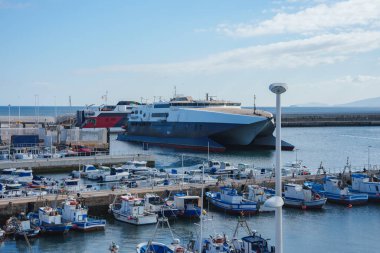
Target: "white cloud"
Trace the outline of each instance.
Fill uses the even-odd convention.
[[[255,24],[246,24],[246,23],[235,25],[221,24],[215,29],[219,32],[229,36],[240,37],[248,37],[272,34],[312,34],[336,31],[341,32],[359,28],[378,27],[380,22],[380,0],[349,0],[328,5],[323,3],[303,10],[298,12],[289,14],[280,12],[272,18]]]
[[[347,75],[347,76],[340,78],[336,79],[335,82],[340,83],[376,83],[380,84],[380,76],[363,75],[359,75],[355,76]]]
[[[256,68],[260,69],[285,68],[293,68],[307,66],[313,66],[323,64],[331,64],[343,61],[356,54],[375,50],[380,48],[380,32],[353,32],[351,33],[331,34],[316,36],[311,38],[296,40],[285,42],[279,42],[266,45],[261,45],[237,49],[213,55],[202,59],[191,61],[175,63],[153,64],[146,64],[116,65],[106,66],[90,69],[83,69],[76,71],[79,74],[84,74],[122,72],[146,72],[163,74],[188,73],[194,72],[203,73],[211,73],[215,72],[242,69]]]
[[[19,9],[26,8],[30,6],[30,3],[26,3],[22,2],[14,1],[0,0],[0,9]]]

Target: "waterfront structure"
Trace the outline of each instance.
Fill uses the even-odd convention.
[[[257,213],[258,211],[257,202],[245,199],[244,199],[242,195],[238,194],[236,189],[234,189],[227,187],[221,187],[219,192],[206,192],[206,198],[215,206],[227,212],[232,213],[239,214],[243,213],[247,214],[252,213]]]
[[[204,100],[195,100],[190,97],[176,97],[167,102],[158,102],[151,104],[147,104],[136,106],[130,114],[126,133],[118,135],[118,140],[124,141],[135,142],[178,148],[218,151],[224,151],[227,147],[248,148],[255,146],[270,148],[274,146],[274,138],[272,134],[274,130],[273,115],[268,112],[256,110],[256,111],[241,108],[241,104],[222,100],[214,100],[208,97]],[[283,143],[283,149],[293,149],[294,147],[287,143]]]
[[[327,200],[327,198],[323,197],[316,193],[313,193],[311,189],[298,184],[294,184],[288,183],[290,184],[285,184],[284,189],[284,202],[285,206],[306,209],[321,209],[325,204]]]

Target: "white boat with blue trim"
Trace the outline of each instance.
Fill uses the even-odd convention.
[[[305,186],[297,184],[293,184],[289,183],[284,185],[284,205],[288,207],[301,208],[304,210],[309,209],[320,209],[326,204],[327,198],[321,196],[317,193],[313,193],[311,189]]]
[[[206,192],[206,198],[215,206],[227,212],[239,214],[243,213],[247,214],[251,213],[254,214],[258,212],[257,202],[246,199],[244,199],[242,195],[237,193],[237,190],[229,187],[221,187],[219,192]]]
[[[376,182],[369,176],[365,174],[357,173],[351,175],[352,183],[352,185],[350,189],[352,193],[361,193],[368,194],[368,199],[371,201],[380,201],[380,182]]]

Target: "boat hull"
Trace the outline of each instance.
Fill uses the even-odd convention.
[[[104,220],[93,220],[95,221],[79,222],[73,222],[73,229],[76,230],[85,232],[92,231],[103,230],[105,229],[106,221]]]
[[[340,204],[349,205],[362,205],[367,204],[368,200],[368,195],[366,194],[362,194],[342,195],[328,193],[325,193],[325,196],[329,202]]]
[[[183,210],[179,210],[177,214],[178,217],[183,218],[199,218],[201,214],[201,212],[200,207],[199,209]]]
[[[42,233],[47,234],[64,234],[68,233],[71,228],[72,228],[72,224],[71,223],[55,224],[47,224],[45,223],[40,226],[41,230]]]
[[[306,209],[322,209],[325,204],[327,200],[327,198],[321,198],[317,200],[310,201],[306,201],[298,199],[292,198],[284,198],[284,205],[287,207],[297,208]]]
[[[156,224],[157,222],[157,215],[155,214],[143,215],[145,216],[132,217],[131,215],[125,214],[115,210],[113,210],[113,215],[116,220],[124,222],[135,225],[141,225]]]
[[[258,212],[258,208],[256,203],[244,203],[238,204],[228,203],[212,197],[208,195],[206,195],[208,200],[217,208],[232,214],[242,214],[240,213],[249,214],[257,214]]]

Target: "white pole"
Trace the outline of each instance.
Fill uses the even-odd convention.
[[[184,185],[184,156],[182,153],[182,173],[181,171],[182,175],[182,185]]]
[[[281,166],[281,94],[276,94],[276,168],[275,172],[276,180],[276,196],[282,197]],[[276,244],[275,248],[277,253],[283,253],[282,249],[283,245],[282,240],[282,206],[278,206],[275,211],[276,229]]]

